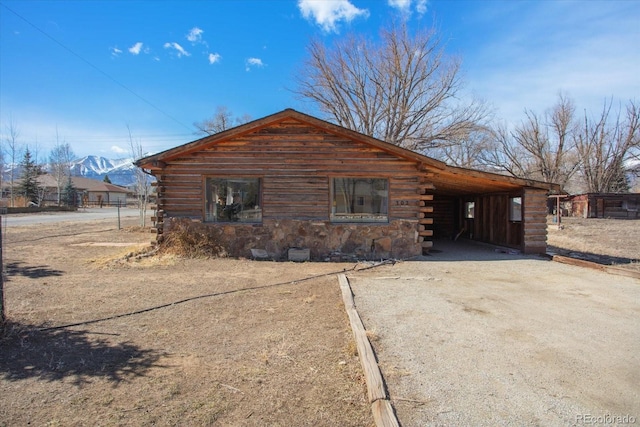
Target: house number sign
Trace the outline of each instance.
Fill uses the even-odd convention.
[[[396,205],[401,206],[405,206],[410,204],[410,201],[406,200],[396,200]]]

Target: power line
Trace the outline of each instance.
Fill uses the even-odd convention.
[[[4,4],[5,3],[0,3],[0,5],[9,11],[39,32],[70,53],[114,83],[127,91],[136,97],[162,114],[184,127],[190,130],[194,129],[186,125],[148,100],[95,65],[65,45],[18,13]]]

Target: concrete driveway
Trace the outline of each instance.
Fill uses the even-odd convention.
[[[640,424],[640,280],[552,262],[541,258],[499,253],[489,246],[442,242],[435,245],[439,251],[421,261],[410,262],[349,274],[358,312],[371,336],[392,403],[403,426],[453,426],[542,425],[547,426]]]

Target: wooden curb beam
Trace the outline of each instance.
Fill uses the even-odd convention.
[[[358,353],[364,373],[367,386],[368,398],[371,405],[374,421],[377,427],[399,427],[399,424],[385,390],[382,376],[371,345],[366,334],[364,326],[356,309],[351,288],[347,278],[345,274],[339,274],[338,278],[346,311],[348,315],[356,343]]]
[[[553,261],[561,263],[585,268],[589,268],[602,271],[611,274],[620,275],[640,279],[640,272],[626,269],[618,267],[600,264],[590,261],[570,257],[554,254],[548,254]]]

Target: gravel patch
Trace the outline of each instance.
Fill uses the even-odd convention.
[[[599,419],[623,425],[625,420],[640,422],[640,280],[551,262],[540,258],[500,252],[491,247],[439,241],[437,252],[420,260],[348,275],[355,297],[356,306],[371,337],[392,402],[402,426],[472,425],[477,426],[515,425],[583,425]]]

